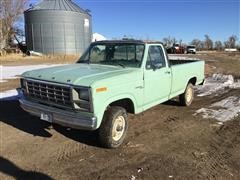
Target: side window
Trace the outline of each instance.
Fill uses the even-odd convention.
[[[152,65],[157,65],[162,67],[166,67],[166,64],[164,54],[162,49],[161,46],[150,46],[148,52],[147,64],[146,65],[147,69],[153,68],[152,67]]]

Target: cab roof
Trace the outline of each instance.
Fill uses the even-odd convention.
[[[91,43],[94,44],[163,44],[162,42],[158,41],[151,41],[135,40],[104,40],[102,41],[98,41]]]

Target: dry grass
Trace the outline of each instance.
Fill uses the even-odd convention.
[[[76,62],[79,58],[79,56],[73,55],[66,55],[48,56],[44,56],[40,57],[34,56],[24,56],[21,54],[11,54],[4,56],[0,56],[0,59],[1,65],[23,65],[46,64],[61,64],[72,63]]]
[[[217,53],[211,53],[207,54],[207,53],[202,54],[202,53],[194,55],[189,55],[189,57],[192,57],[205,60],[207,65],[208,66],[206,70],[209,71],[207,74],[217,73],[230,74],[234,76],[235,78],[240,79],[240,53],[229,53],[219,52]]]

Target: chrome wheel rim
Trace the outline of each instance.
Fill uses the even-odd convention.
[[[123,135],[125,130],[125,120],[123,116],[118,116],[115,121],[113,125],[112,133],[112,137],[114,141],[119,141]]]

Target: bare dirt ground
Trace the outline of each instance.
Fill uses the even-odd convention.
[[[195,111],[200,108],[208,106],[225,98],[231,96],[240,96],[240,89],[232,89],[218,96],[214,96],[196,97],[194,103],[189,107],[181,107],[176,100],[172,100],[157,106],[141,114],[134,116],[129,114],[129,129],[127,138],[123,146],[117,149],[105,149],[98,146],[95,133],[65,128],[57,125],[53,126],[36,118],[21,110],[17,101],[8,101],[0,102],[0,130],[1,135],[0,158],[0,179],[103,179],[236,179],[240,179],[240,116],[223,124],[219,124],[213,119],[203,119],[201,115],[194,116]],[[206,59],[206,74],[209,75],[216,72],[220,72],[226,74],[232,74],[236,77],[239,77],[240,67],[240,55],[218,54],[211,54],[187,55],[194,58]],[[13,80],[3,85],[11,88],[17,86],[17,81]],[[3,65],[9,65],[6,61]],[[16,64],[11,61],[11,65]]]

